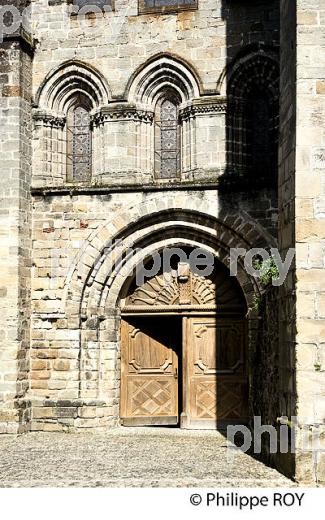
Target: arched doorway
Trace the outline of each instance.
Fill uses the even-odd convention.
[[[177,262],[168,272],[161,271],[140,285],[133,280],[127,290],[121,305],[121,394],[120,415],[123,426],[178,425],[184,428],[211,429],[223,429],[229,424],[246,424],[248,417],[248,390],[246,302],[241,288],[235,277],[231,277],[227,268],[216,259],[213,271],[207,278],[192,270],[187,262]]]

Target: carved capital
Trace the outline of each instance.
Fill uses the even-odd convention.
[[[191,119],[199,115],[226,113],[227,105],[226,99],[217,95],[212,97],[207,97],[203,98],[195,99],[189,104],[180,111],[180,116],[182,120],[186,120]]]
[[[103,107],[92,115],[92,122],[94,126],[98,126],[110,121],[142,121],[148,123],[152,123],[154,117],[154,113],[150,111],[142,110],[137,109],[135,106],[124,104],[112,104],[111,106]]]
[[[65,125],[66,121],[66,117],[61,115],[53,114],[53,113],[42,110],[35,110],[33,113],[33,118],[35,122],[35,125],[40,125],[48,127],[58,128],[62,129]]]

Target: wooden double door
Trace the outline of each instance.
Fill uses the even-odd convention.
[[[223,428],[230,424],[241,424],[247,421],[248,386],[247,381],[246,330],[245,320],[240,317],[225,317],[213,315],[181,315],[177,316],[161,315],[159,316],[144,316],[124,317],[122,321],[121,338],[121,415],[122,423],[127,426],[164,425],[178,425],[184,428],[209,429]]]

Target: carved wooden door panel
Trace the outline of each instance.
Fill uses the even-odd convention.
[[[170,425],[178,423],[178,357],[173,341],[172,328],[168,328],[168,323],[157,322],[153,319],[147,318],[138,320],[122,320],[121,339],[121,417],[124,425],[142,426],[147,425]]]
[[[247,419],[247,390],[246,357],[245,324],[243,319],[233,320],[210,317],[194,317],[186,319],[185,335],[187,344],[187,353],[185,361],[185,372],[184,383],[186,388],[184,403],[185,412],[182,418],[182,426],[192,428],[218,428],[234,423],[244,423]]]

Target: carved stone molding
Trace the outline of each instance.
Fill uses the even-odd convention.
[[[106,122],[115,120],[118,121],[140,121],[148,123],[152,123],[154,118],[154,113],[150,111],[140,110],[133,106],[127,105],[119,105],[115,104],[114,106],[103,107],[92,115],[92,122],[94,126],[98,126],[103,124]]]
[[[182,120],[187,120],[197,116],[198,115],[212,114],[221,113],[226,113],[227,103],[225,98],[218,97],[214,97],[210,98],[195,99],[187,106],[183,108],[180,112],[180,116]]]
[[[65,125],[66,121],[66,117],[57,115],[50,112],[47,112],[43,110],[35,110],[33,113],[33,118],[35,122],[36,125],[42,124],[44,126],[52,127],[56,128],[60,128],[62,129]]]

